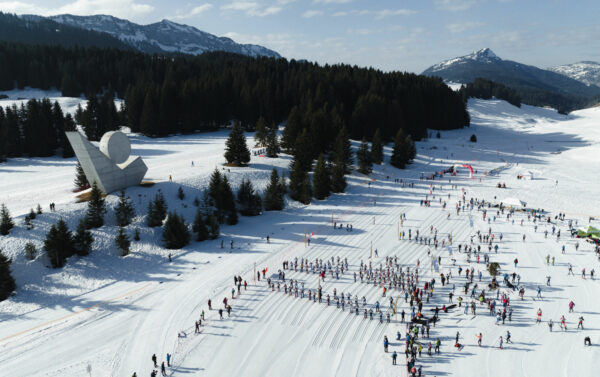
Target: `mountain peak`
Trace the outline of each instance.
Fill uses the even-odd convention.
[[[489,48],[484,48],[480,50],[475,52],[468,56],[475,60],[483,61],[492,60],[500,60],[500,58]]]

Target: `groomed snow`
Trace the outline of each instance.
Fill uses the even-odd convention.
[[[404,342],[395,341],[397,330],[405,336],[406,324],[381,324],[335,308],[269,290],[264,281],[254,282],[252,270],[268,267],[271,278],[287,259],[347,257],[351,272],[322,283],[324,293],[347,292],[366,298],[371,307],[378,299],[386,312],[389,306],[380,289],[351,279],[361,261],[369,262],[371,243],[379,254],[371,260],[375,268],[388,256],[398,256],[400,264],[414,268],[420,260],[420,283],[436,276],[436,292],[424,312],[448,302],[449,286],[439,287],[439,275],[431,271],[427,251],[442,258],[442,273],[451,270],[458,297],[466,278],[457,274],[458,266],[483,271],[484,285],[490,281],[483,264],[467,263],[465,254],[458,254],[455,245],[467,243],[477,230],[504,235],[497,254],[491,253],[490,260],[499,262],[504,273],[518,272],[526,292],[524,301],[508,290],[514,310],[512,321],[497,327],[484,306],[479,306],[475,317],[456,310],[440,315],[440,322],[431,332],[431,340],[442,339],[442,354],[430,357],[424,352],[418,363],[426,376],[593,376],[600,366],[598,347],[583,348],[583,336],[589,335],[594,346],[600,342],[598,327],[600,307],[598,282],[578,277],[581,269],[599,267],[590,244],[581,241],[577,252],[563,221],[556,221],[563,234],[559,243],[553,235],[544,239],[543,231],[552,225],[540,225],[536,232],[527,217],[517,213],[514,225],[501,217],[488,224],[477,209],[457,216],[453,209],[464,187],[467,196],[493,201],[515,196],[532,208],[543,208],[554,216],[560,211],[585,226],[590,215],[600,217],[599,137],[596,133],[600,109],[587,109],[563,117],[552,110],[525,106],[520,109],[501,101],[470,100],[471,128],[441,133],[441,137],[417,143],[418,158],[407,170],[398,170],[386,164],[375,167],[370,179],[354,172],[349,178],[348,192],[304,207],[294,202],[283,211],[241,220],[235,227],[223,226],[221,240],[192,244],[173,254],[173,263],[167,260],[168,251],[160,246],[160,230],[145,228],[143,217],[148,201],[160,187],[169,201],[169,208],[182,212],[190,223],[196,210],[191,201],[206,187],[211,170],[221,167],[225,131],[152,140],[132,134],[132,154],[142,156],[149,167],[148,178],[159,182],[151,188],[134,187],[127,190],[139,213],[129,231],[139,226],[143,240],[133,243],[133,254],[121,259],[113,243],[117,229],[112,211],[107,214],[107,226],[95,231],[94,251],[86,258],[72,257],[63,269],[52,270],[43,254],[32,261],[24,259],[23,244],[32,240],[40,250],[47,228],[62,216],[73,230],[85,210],[85,204],[74,204],[73,183],[74,159],[19,159],[0,164],[0,202],[6,202],[19,225],[8,237],[0,237],[0,247],[13,261],[13,270],[18,286],[17,295],[0,304],[0,362],[3,374],[14,376],[86,376],[89,364],[92,376],[148,376],[152,369],[150,358],[155,352],[161,362],[167,353],[173,354],[172,376],[405,376]],[[253,157],[249,168],[237,168],[225,173],[235,186],[246,176],[262,191],[273,166],[285,172],[290,157],[275,159]],[[400,230],[429,235],[430,225],[437,229],[440,240],[452,235],[456,267],[446,250],[397,239],[400,214],[407,218]],[[232,301],[232,316],[219,321],[217,311],[207,311],[207,299],[218,309],[224,296],[231,296],[233,274],[239,274],[249,283],[248,290]],[[440,180],[422,182],[419,178],[455,164],[470,163],[477,172],[472,180],[466,171]],[[49,202],[56,202],[57,212],[43,214],[34,221],[35,230],[27,231],[22,228],[23,215],[39,202],[46,210]],[[286,277],[301,280],[309,289],[317,289],[317,275],[287,271]],[[382,339],[386,334],[399,354],[399,366],[392,366],[390,354],[383,353]],[[208,317],[199,335],[194,335],[193,323],[204,309]],[[497,340],[509,329],[514,343],[499,351]],[[433,183],[436,197],[430,208],[419,206]],[[332,215],[335,222],[353,225],[353,232],[331,228]],[[535,171],[534,180],[517,180],[521,171]],[[460,331],[463,351],[452,348],[456,331]],[[570,330],[558,330],[558,318],[565,314]],[[585,316],[586,331],[575,330],[578,316]],[[542,308],[544,324],[534,324],[536,309]],[[178,186],[183,187],[187,197],[182,202],[175,197]],[[534,300],[536,285],[542,286],[543,300]],[[414,184],[413,189],[394,182],[395,177]],[[556,266],[546,266],[545,256],[555,256]],[[483,347],[477,348],[475,334],[483,333]],[[555,320],[555,332],[549,332],[545,320]],[[567,313],[569,300],[576,302],[575,313]],[[410,313],[409,305],[400,299],[399,309]],[[567,262],[572,264],[576,276],[567,276]],[[449,210],[441,209],[439,195],[447,201]],[[310,248],[303,243],[305,233],[312,236]],[[112,194],[106,199],[112,208],[117,200]],[[544,286],[547,276],[552,275],[552,287]],[[478,143],[467,141],[472,133],[477,135]],[[506,189],[495,188],[498,182],[506,183]],[[520,259],[516,270],[512,264],[514,258]],[[452,191],[448,179],[459,188]],[[177,338],[182,329],[188,336]],[[559,252],[564,243],[567,253]]]

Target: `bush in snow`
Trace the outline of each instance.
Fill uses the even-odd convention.
[[[470,138],[470,142],[477,142],[477,138],[475,134],[472,134]]]
[[[491,276],[497,276],[500,272],[500,267],[499,263],[495,262],[489,263],[488,270]]]
[[[34,260],[37,254],[37,250],[34,244],[30,242],[27,242],[25,245],[25,257],[29,260]]]
[[[181,186],[178,188],[177,197],[181,200],[183,200],[185,198],[185,194]]]
[[[119,231],[119,232],[115,239],[115,242],[117,246],[120,250],[122,256],[127,256],[130,252],[130,245],[131,243],[128,235],[124,232],[124,228],[120,226]]]

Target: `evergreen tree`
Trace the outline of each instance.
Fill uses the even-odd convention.
[[[219,236],[220,232],[220,227],[219,222],[215,214],[211,213],[207,218],[208,235],[209,239],[215,239]]]
[[[406,163],[408,164],[412,162],[416,156],[416,147],[414,142],[412,139],[411,135],[408,135],[405,140],[406,154]]]
[[[293,152],[294,161],[292,165],[299,162],[299,167],[302,171],[307,172],[311,170],[314,157],[312,150],[313,141],[310,136],[307,129],[304,129],[301,133],[296,142]]]
[[[34,220],[37,216],[36,212],[31,207],[30,212],[28,216],[31,220]]]
[[[383,161],[383,147],[379,127],[375,132],[375,133],[372,140],[371,149],[371,156],[373,163],[377,164],[381,164]]]
[[[345,172],[349,172],[350,168],[353,163],[352,153],[351,149],[351,145],[347,131],[345,127],[341,127],[343,128],[339,131],[335,141],[334,147],[333,160],[335,161],[339,159],[343,162]]]
[[[0,235],[8,235],[10,231],[14,226],[14,223],[7,208],[5,204],[0,205]]]
[[[73,244],[74,252],[79,255],[82,256],[88,255],[91,249],[94,239],[90,231],[86,229],[87,219],[83,217],[80,221],[73,237]]]
[[[168,215],[163,228],[163,234],[162,238],[166,248],[169,249],[180,249],[189,243],[191,235],[183,217],[174,212],[168,213]]]
[[[301,168],[301,164],[299,162],[295,162],[292,168],[290,176],[290,181],[289,185],[290,191],[290,197],[295,200],[305,204],[309,204],[312,194],[310,191],[310,184],[308,174]]]
[[[276,128],[271,128],[268,135],[267,140],[267,144],[266,153],[267,157],[271,158],[275,158],[278,157],[278,153],[280,152],[280,148],[277,135],[277,131]]]
[[[133,217],[134,217],[135,213],[133,206],[131,202],[130,198],[125,196],[125,192],[123,189],[120,194],[118,205],[115,209],[115,215],[117,223],[120,227],[124,227],[130,224]]]
[[[322,200],[330,195],[331,187],[330,177],[324,162],[323,154],[320,154],[315,167],[313,178],[313,190],[315,198]]]
[[[8,298],[16,288],[16,285],[14,279],[11,274],[10,268],[11,262],[3,253],[0,249],[0,302]]]
[[[262,147],[267,146],[267,143],[269,132],[267,129],[266,121],[265,121],[264,117],[260,116],[255,126],[256,130],[254,138],[255,140],[255,145],[258,147]]]
[[[140,233],[139,228],[135,228],[134,235],[134,239],[135,241],[139,241],[140,239]]]
[[[84,190],[90,187],[90,185],[79,161],[78,161],[76,165],[76,174],[74,182],[77,189],[82,190]]]
[[[223,177],[219,170],[216,167],[210,178],[208,194],[210,199],[209,205],[215,206],[216,208],[220,208],[222,202],[220,192],[220,188]]]
[[[57,223],[52,225],[48,233],[44,242],[44,247],[51,263],[54,268],[58,268],[64,266],[66,259],[74,254],[73,239],[72,233],[69,230],[64,220],[60,219]]]
[[[392,152],[390,163],[397,168],[404,169],[406,164],[407,149],[405,144],[406,140],[402,129],[399,129],[395,137],[394,142],[394,146]]]
[[[130,252],[130,248],[131,242],[128,235],[125,232],[123,227],[119,227],[119,232],[115,239],[115,243],[120,250],[122,256],[127,256]]]
[[[38,203],[36,210],[36,213],[39,215],[41,215],[43,212],[40,204]]]
[[[203,241],[209,238],[209,233],[206,224],[204,220],[204,216],[201,210],[199,209],[198,208],[193,225],[193,232],[196,233],[196,240],[199,241]]]
[[[185,198],[185,194],[182,187],[181,186],[178,188],[177,197],[181,200],[183,200]]]
[[[236,166],[245,166],[250,160],[250,152],[248,148],[246,143],[246,139],[243,133],[240,123],[236,121],[230,134],[226,143],[226,150],[224,156],[229,164]]]
[[[368,174],[372,171],[372,166],[371,153],[369,152],[368,145],[364,137],[356,153],[357,157],[358,168],[359,172],[364,174]]]
[[[255,216],[260,214],[262,209],[262,200],[260,196],[255,191],[252,184],[249,179],[242,180],[242,182],[238,191],[237,200],[240,205],[240,213],[244,216]]]
[[[267,186],[264,200],[265,210],[269,211],[278,210],[282,210],[284,207],[284,191],[282,189],[279,177],[277,170],[273,168],[268,186]]]
[[[224,217],[226,214],[226,221],[228,225],[233,225],[237,224],[238,220],[235,199],[231,186],[226,176],[224,176],[220,186],[220,195],[222,199],[222,208],[218,208],[221,212]]]
[[[104,215],[106,212],[106,207],[105,200],[102,192],[94,181],[90,194],[90,198],[88,202],[88,208],[86,216],[87,220],[87,225],[88,229],[93,228],[98,228],[104,225]]]
[[[332,170],[331,187],[331,191],[335,193],[339,193],[344,192],[347,184],[346,182],[345,175],[344,163],[339,157],[335,162]]]
[[[154,205],[154,210],[155,208],[157,218],[159,218],[161,222],[167,217],[168,206],[161,190],[159,189],[156,195],[155,194]]]

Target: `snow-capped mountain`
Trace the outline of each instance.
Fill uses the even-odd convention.
[[[588,85],[600,86],[600,63],[592,61],[584,61],[575,63],[557,66],[548,68],[548,70],[558,73],[579,81]]]
[[[475,61],[485,63],[491,63],[502,60],[489,48],[485,48],[467,55],[443,61],[427,69],[423,74],[426,72],[435,72],[443,70],[448,68],[454,65],[466,64],[472,61]]]
[[[551,106],[564,112],[583,107],[587,104],[590,98],[600,94],[600,87],[590,86],[567,76],[544,69],[508,60],[503,60],[495,54],[488,47],[467,55],[443,61],[430,67],[424,71],[423,75],[440,77],[446,82],[470,83],[477,78],[483,78],[497,82],[516,90],[524,103],[539,106]]]
[[[242,54],[254,57],[258,56],[281,57],[278,53],[262,46],[250,44],[239,44],[226,37],[219,37],[202,31],[194,27],[173,22],[168,20],[146,25],[141,25],[122,19],[107,15],[77,16],[65,14],[48,17],[53,21],[75,27],[107,33],[143,52],[147,53],[178,52],[196,55],[211,51],[223,51]]]

